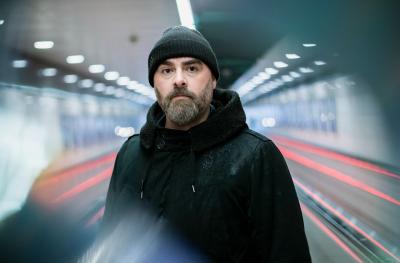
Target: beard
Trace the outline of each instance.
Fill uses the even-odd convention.
[[[212,86],[212,82],[210,81],[203,90],[198,97],[195,93],[190,91],[185,87],[175,87],[173,91],[168,94],[164,99],[156,88],[155,89],[157,98],[160,106],[164,112],[167,118],[174,123],[179,126],[187,125],[196,121],[202,117],[209,107],[212,99],[213,90]],[[187,98],[177,99],[173,99],[178,96],[184,96]]]

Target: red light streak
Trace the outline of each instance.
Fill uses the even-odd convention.
[[[103,217],[105,209],[105,206],[103,206],[95,213],[97,214],[94,214],[88,222],[87,221],[86,227],[88,227],[92,225],[98,221],[99,219]]]
[[[380,243],[361,229],[347,218],[323,200],[322,200],[320,196],[319,196],[314,193],[304,185],[294,178],[293,179],[294,183],[303,190],[306,194],[310,196],[316,201],[327,209],[333,214],[339,218],[351,227],[370,241],[386,253],[395,259],[399,261],[400,261],[400,259],[398,258]]]
[[[397,205],[400,205],[400,201],[384,193],[357,180],[352,178],[345,174],[332,168],[325,166],[319,163],[307,158],[293,152],[284,147],[279,147],[280,150],[285,157],[289,159],[299,163],[304,166],[336,179],[361,190],[369,193],[380,198]]]
[[[286,138],[281,136],[274,136],[274,140],[275,140],[280,144],[295,148],[300,150],[319,155],[331,159],[339,161],[357,167],[377,173],[392,177],[400,180],[400,176],[376,165],[350,157],[335,152],[310,145],[292,140]]]
[[[113,168],[111,167],[110,167],[101,172],[96,175],[77,185],[68,191],[59,196],[55,199],[53,201],[54,204],[58,204],[67,200],[90,188],[111,177],[112,172]]]
[[[327,227],[314,215],[312,213],[303,203],[300,203],[302,211],[327,235],[340,247],[353,258],[356,262],[360,262],[361,263],[363,262],[346,244],[342,241]]]
[[[65,169],[53,176],[48,176],[50,177],[44,178],[38,182],[37,187],[48,187],[52,184],[58,183],[66,179],[70,179],[83,173],[96,168],[99,166],[107,164],[112,163],[114,162],[116,155],[115,151],[112,153],[95,160],[93,160],[79,164],[75,166]]]

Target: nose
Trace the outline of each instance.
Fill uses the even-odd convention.
[[[179,88],[182,87],[186,87],[187,85],[187,81],[184,74],[183,70],[179,69],[177,69],[176,72],[174,82],[174,86]]]

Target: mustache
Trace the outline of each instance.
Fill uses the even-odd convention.
[[[175,88],[172,92],[167,95],[167,99],[170,100],[171,100],[175,97],[180,96],[186,96],[192,99],[193,99],[197,96],[192,92],[190,91],[185,88]]]

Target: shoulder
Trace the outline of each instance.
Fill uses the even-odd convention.
[[[133,151],[136,151],[140,145],[140,138],[139,134],[135,134],[135,135],[130,136],[123,144],[120,149],[118,153],[118,157],[121,158],[123,158],[123,156],[128,154]]]
[[[254,148],[253,154],[260,153],[265,156],[266,155],[281,155],[280,151],[273,141],[269,138],[255,131],[248,128],[247,128],[242,131],[241,136],[245,143],[252,146],[253,150]]]

